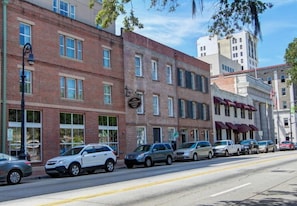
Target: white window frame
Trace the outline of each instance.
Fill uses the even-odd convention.
[[[104,84],[103,86],[104,98],[104,104],[105,104],[109,105],[112,104],[112,85],[108,84]]]
[[[147,144],[145,143],[147,143],[146,132],[146,127],[144,126],[137,126],[136,129],[137,141],[137,145]]]
[[[107,48],[103,48],[103,67],[106,68],[110,68],[111,66],[111,60],[110,62],[111,56],[111,50]]]
[[[185,100],[182,99],[180,102],[180,109],[181,113],[180,116],[181,118],[185,118],[186,117],[185,104],[186,106]]]
[[[32,71],[28,70],[25,69],[24,71],[25,75],[24,86],[24,93],[27,94],[32,94]],[[22,88],[22,68],[19,73],[20,75],[20,91]]]
[[[174,104],[173,97],[168,97],[168,116],[170,117],[174,117]]]
[[[30,24],[25,24],[27,23],[20,22],[19,27],[19,36],[20,42],[19,42],[21,46],[23,46],[27,43],[31,43],[32,35],[32,28]],[[23,27],[23,32],[21,32],[21,27]]]
[[[158,64],[156,60],[151,60],[151,65],[152,79],[153,80],[157,81],[158,79]]]
[[[167,84],[173,84],[172,72],[172,68],[171,65],[166,65],[166,80]]]
[[[135,76],[140,77],[144,76],[143,75],[142,62],[142,56],[140,55],[135,55],[134,59],[135,75]]]
[[[160,115],[159,104],[159,95],[153,95],[153,115]]]
[[[144,93],[142,92],[137,92],[137,96],[141,99],[141,104],[137,109],[137,114],[144,114]]]

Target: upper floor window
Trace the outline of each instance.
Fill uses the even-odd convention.
[[[158,66],[157,61],[153,60],[151,62],[151,66],[152,72],[151,70],[152,74],[152,80],[158,80]]]
[[[104,84],[104,104],[111,104],[112,102],[112,85],[106,84]]]
[[[23,23],[20,23],[19,28],[19,42],[21,46],[22,44],[22,46],[26,44],[27,43],[31,43],[31,25]]]
[[[284,119],[284,125],[285,127],[289,127],[289,122],[288,118],[284,118],[283,121]]]
[[[24,93],[28,94],[32,94],[32,72],[28,70],[24,70],[25,80],[24,89]],[[22,90],[22,71],[21,69],[19,73],[20,75],[20,93]]]
[[[286,80],[286,79],[285,75],[281,75],[281,82],[285,82]]]
[[[169,117],[173,117],[174,115],[173,100],[173,98],[172,97],[168,97],[168,115]]]
[[[179,69],[177,70],[178,74],[178,86],[185,87],[185,71],[181,69]]]
[[[287,102],[285,101],[283,101],[283,109],[286,109],[287,107]]]
[[[230,106],[229,105],[225,105],[225,116],[230,116]]]
[[[60,55],[75,59],[82,60],[82,42],[81,40],[70,37],[60,34],[59,37],[60,51]]]
[[[272,78],[271,77],[267,77],[267,84],[271,84]]]
[[[157,95],[153,95],[153,115],[159,115],[160,114],[159,107],[159,96]]]
[[[196,90],[196,77],[195,73],[191,73],[191,88],[194,90]]]
[[[192,117],[193,119],[197,119],[197,103],[196,102],[192,102]]]
[[[60,77],[60,96],[63,98],[71,99],[75,100],[75,99],[79,100],[83,100],[83,80],[79,79],[76,79],[68,77]]]
[[[135,63],[134,67],[135,65],[135,76],[141,77],[143,76],[142,65],[142,57],[139,55],[135,55],[135,60],[134,65]]]
[[[186,116],[186,105],[185,100],[179,99],[179,106],[178,104],[179,108],[179,117],[181,118],[185,118]]]
[[[244,120],[245,116],[245,109],[244,108],[240,108],[241,112],[241,118],[243,118]]]
[[[286,88],[281,88],[282,95],[285,96],[286,94]]]
[[[144,93],[142,92],[137,92],[137,96],[139,97],[141,101],[141,105],[137,108],[137,114],[144,114]]]
[[[65,1],[61,0],[53,0],[53,11],[67,17],[69,17],[73,19],[75,19],[75,6]]]
[[[112,67],[111,66],[110,60],[111,56],[110,57],[111,52],[110,49],[104,48],[103,51],[103,67],[108,68]]]
[[[173,84],[172,71],[172,67],[170,65],[166,65],[166,80],[167,84]]]
[[[215,103],[214,105],[215,113],[216,115],[220,115],[220,108],[221,104],[219,103]]]

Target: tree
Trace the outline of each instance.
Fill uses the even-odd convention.
[[[213,0],[215,5],[214,7],[217,8],[211,18],[209,29],[210,35],[228,36],[237,31],[241,30],[247,26],[251,26],[255,36],[262,38],[259,17],[264,11],[273,6],[272,3],[265,3],[259,0]],[[135,27],[141,28],[145,27],[134,14],[133,0],[102,0],[102,9],[98,13],[96,17],[96,21],[101,27],[106,28],[117,19],[119,15],[124,15],[123,26],[125,30],[133,31]],[[178,0],[150,0],[150,8],[162,11],[166,10],[169,12],[174,12],[179,7]],[[192,15],[195,16],[197,12],[196,0],[192,0]],[[201,12],[203,12],[203,0],[197,0]],[[94,7],[95,0],[90,0],[90,8]],[[129,11],[127,13],[127,7],[129,7]]]
[[[286,50],[285,55],[284,57],[287,64],[290,65],[291,68],[288,71],[289,76],[290,74],[290,81],[289,79],[288,84],[297,83],[297,38],[294,38],[293,42],[289,43],[288,48]]]

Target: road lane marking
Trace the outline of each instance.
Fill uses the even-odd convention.
[[[228,193],[232,191],[237,190],[241,188],[245,187],[251,184],[252,183],[246,183],[246,184],[231,188],[227,190],[214,194],[209,197],[215,197],[223,194]]]
[[[50,203],[41,204],[41,206],[50,206],[57,205],[68,204],[72,202],[76,202],[85,200],[93,198],[105,196],[109,195],[113,195],[124,192],[137,190],[145,188],[154,186],[168,183],[175,182],[200,176],[212,174],[225,171],[256,165],[273,161],[278,160],[284,159],[289,157],[293,157],[290,155],[284,155],[286,156],[274,157],[276,158],[262,159],[258,160],[254,162],[240,163],[235,165],[231,165],[209,170],[197,172],[197,173],[186,174],[179,177],[169,178],[157,181],[150,182],[118,189],[111,190],[87,195],[83,195],[70,198],[67,198],[62,200],[49,202]]]

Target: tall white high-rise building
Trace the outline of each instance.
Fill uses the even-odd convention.
[[[250,33],[246,31],[244,31],[237,33],[232,35],[232,36],[220,39],[216,36],[206,36],[200,37],[197,41],[197,56],[198,58],[210,55],[218,54],[226,57],[238,63],[242,66],[242,70],[254,69],[258,67],[257,46],[258,39]]]

